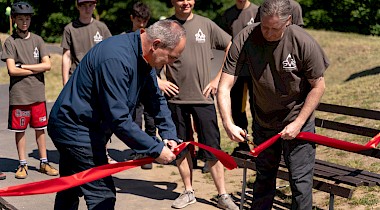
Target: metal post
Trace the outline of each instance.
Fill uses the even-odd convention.
[[[329,210],[333,210],[334,208],[334,194],[330,193],[329,208]]]
[[[247,168],[245,164],[244,163],[243,173],[243,177],[242,190],[241,197],[240,206],[240,210],[243,210],[243,208],[245,201],[246,188],[246,184]]]

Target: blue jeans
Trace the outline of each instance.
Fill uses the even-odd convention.
[[[84,196],[88,210],[114,210],[116,199],[116,190],[111,176],[97,180],[72,188],[59,192],[56,194],[54,210],[77,210],[79,205],[79,197]],[[90,146],[76,146],[63,144],[55,142],[54,143],[60,154],[59,167],[61,177],[71,175],[101,165],[108,164],[106,154],[106,150],[105,146],[92,147]]]

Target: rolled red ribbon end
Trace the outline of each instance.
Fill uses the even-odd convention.
[[[380,141],[380,133],[378,134],[368,142],[365,146],[370,146],[372,148],[376,148]]]
[[[254,148],[249,152],[255,157],[257,157],[262,151],[266,149],[272,145],[280,138],[281,134],[277,134],[261,144],[255,148]]]

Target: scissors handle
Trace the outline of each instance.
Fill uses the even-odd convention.
[[[252,145],[254,147],[258,146],[257,145],[256,146],[252,139],[249,139],[249,137],[247,132],[248,131],[244,129],[244,142],[246,142],[248,144]]]

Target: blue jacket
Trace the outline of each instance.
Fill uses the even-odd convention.
[[[54,142],[71,145],[86,146],[104,146],[113,133],[132,149],[139,153],[145,153],[155,158],[159,156],[164,145],[160,140],[155,137],[149,136],[131,119],[141,92],[148,94],[141,97],[149,100],[145,107],[155,118],[155,122],[160,136],[164,139],[178,140],[175,126],[171,118],[171,113],[168,108],[166,100],[162,95],[158,87],[155,70],[143,59],[140,32],[138,31],[134,33],[124,34],[108,38],[92,48],[81,61],[56,101],[50,113],[48,127],[48,133]],[[141,90],[146,87],[146,91]]]

